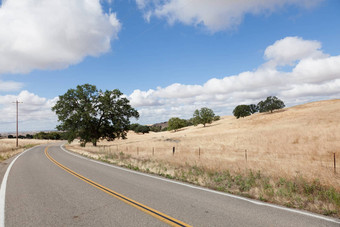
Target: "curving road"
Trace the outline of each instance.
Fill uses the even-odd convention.
[[[340,226],[340,220],[264,203],[206,189],[128,170],[87,159],[66,151],[58,144],[44,145],[33,148],[15,159],[13,158],[2,163],[0,167],[0,178],[2,182],[0,196],[0,219],[5,216],[5,220],[0,220],[0,226],[121,226],[271,226]]]

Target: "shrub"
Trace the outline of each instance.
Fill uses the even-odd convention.
[[[178,118],[179,117],[176,117],[169,119],[168,124],[168,130],[172,130],[177,131],[179,129],[187,126],[187,124],[186,120]]]
[[[220,116],[216,115],[215,117],[214,115],[213,121],[217,121],[220,120]]]

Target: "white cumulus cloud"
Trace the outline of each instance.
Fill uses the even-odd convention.
[[[256,104],[260,101],[271,95],[276,95],[288,105],[292,105],[315,100],[335,98],[340,98],[340,55],[336,56],[330,56],[322,51],[322,44],[318,41],[312,40],[305,40],[299,37],[287,37],[277,41],[272,45],[268,46],[264,52],[264,58],[266,61],[255,70],[242,72],[236,75],[228,75],[223,78],[213,78],[201,85],[187,85],[176,83],[163,88],[159,87],[155,90],[151,89],[147,92],[135,90],[129,97],[133,106],[137,108],[141,111],[141,120],[146,123],[151,123],[168,120],[169,117],[176,116],[186,118],[190,118],[194,110],[205,106],[211,108],[218,114],[222,115],[231,114],[232,109],[237,105],[242,104]],[[286,66],[288,65],[292,67],[291,71],[286,71],[280,70],[280,66]]]
[[[110,44],[111,40],[116,39],[122,24],[118,20],[115,13],[104,13],[99,0],[12,0],[7,0],[2,2],[0,9],[0,74],[9,73],[27,73],[35,69],[61,69],[80,62],[87,56],[97,56],[110,50]]]
[[[16,113],[16,106],[14,102],[17,100],[22,103],[19,104],[19,120],[20,130],[30,130],[39,130],[54,129],[57,123],[57,118],[54,112],[51,111],[51,107],[54,106],[58,99],[58,97],[52,99],[48,99],[41,97],[26,90],[22,90],[18,95],[8,95],[0,96],[0,114],[1,118],[0,123],[0,131],[4,132],[7,131],[15,131]]]
[[[234,75],[227,75],[222,78],[212,78],[202,84],[183,84],[177,83],[164,87],[159,87],[145,91],[138,89],[132,92],[128,97],[133,107],[137,108],[140,114],[140,123],[148,124],[165,121],[172,117],[191,118],[195,109],[203,107],[212,108],[217,115],[229,115],[238,104],[255,104],[271,95],[277,96],[285,102],[287,106],[318,100],[336,98],[340,98],[340,55],[331,56],[323,52],[321,42],[313,40],[305,40],[299,37],[287,37],[271,44],[264,52],[265,62],[253,71],[247,71]],[[15,131],[15,106],[12,102],[16,100],[23,102],[20,106],[21,129],[53,129],[57,123],[57,116],[50,110],[59,98],[47,99],[27,91],[23,91],[16,95],[10,95],[0,96],[0,130],[5,131]],[[267,54],[269,50],[280,50],[282,43],[289,43],[283,52],[277,51],[273,54]],[[291,70],[287,72],[279,69],[286,65],[291,65]],[[268,64],[274,60],[276,64]]]
[[[201,25],[213,32],[232,28],[240,24],[246,14],[252,14],[256,15],[264,13],[266,14],[274,12],[286,6],[296,6],[308,8],[312,7],[324,0],[136,0],[137,6],[144,11],[144,16],[148,21],[152,16],[160,18],[164,18],[171,24],[178,22],[188,25],[200,26]]]
[[[9,81],[4,81],[0,80],[0,92],[3,91],[7,92],[10,91],[15,91],[21,89],[23,86],[23,84],[19,82]]]
[[[304,40],[298,37],[287,37],[277,41],[271,46],[267,47],[264,54],[266,58],[270,60],[269,63],[273,64],[273,66],[282,65],[292,65],[295,61],[300,60],[306,58],[312,58],[316,59],[324,57],[328,57],[321,50],[321,43],[317,41]]]

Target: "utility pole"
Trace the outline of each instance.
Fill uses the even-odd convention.
[[[16,147],[18,147],[18,105],[19,103],[23,103],[24,102],[19,102],[17,99],[16,102],[12,102],[15,103],[16,103]]]

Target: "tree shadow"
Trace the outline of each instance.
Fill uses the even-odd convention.
[[[187,126],[186,128],[182,128],[175,130],[177,131],[173,130],[167,132],[174,133],[187,130]]]
[[[204,127],[203,125],[203,128],[207,128],[216,126],[221,124],[222,123],[217,123],[215,124],[208,124]]]
[[[281,109],[279,110],[275,110],[272,112],[268,111],[270,112],[263,112],[264,115],[271,115],[284,112],[287,110],[285,109]]]

